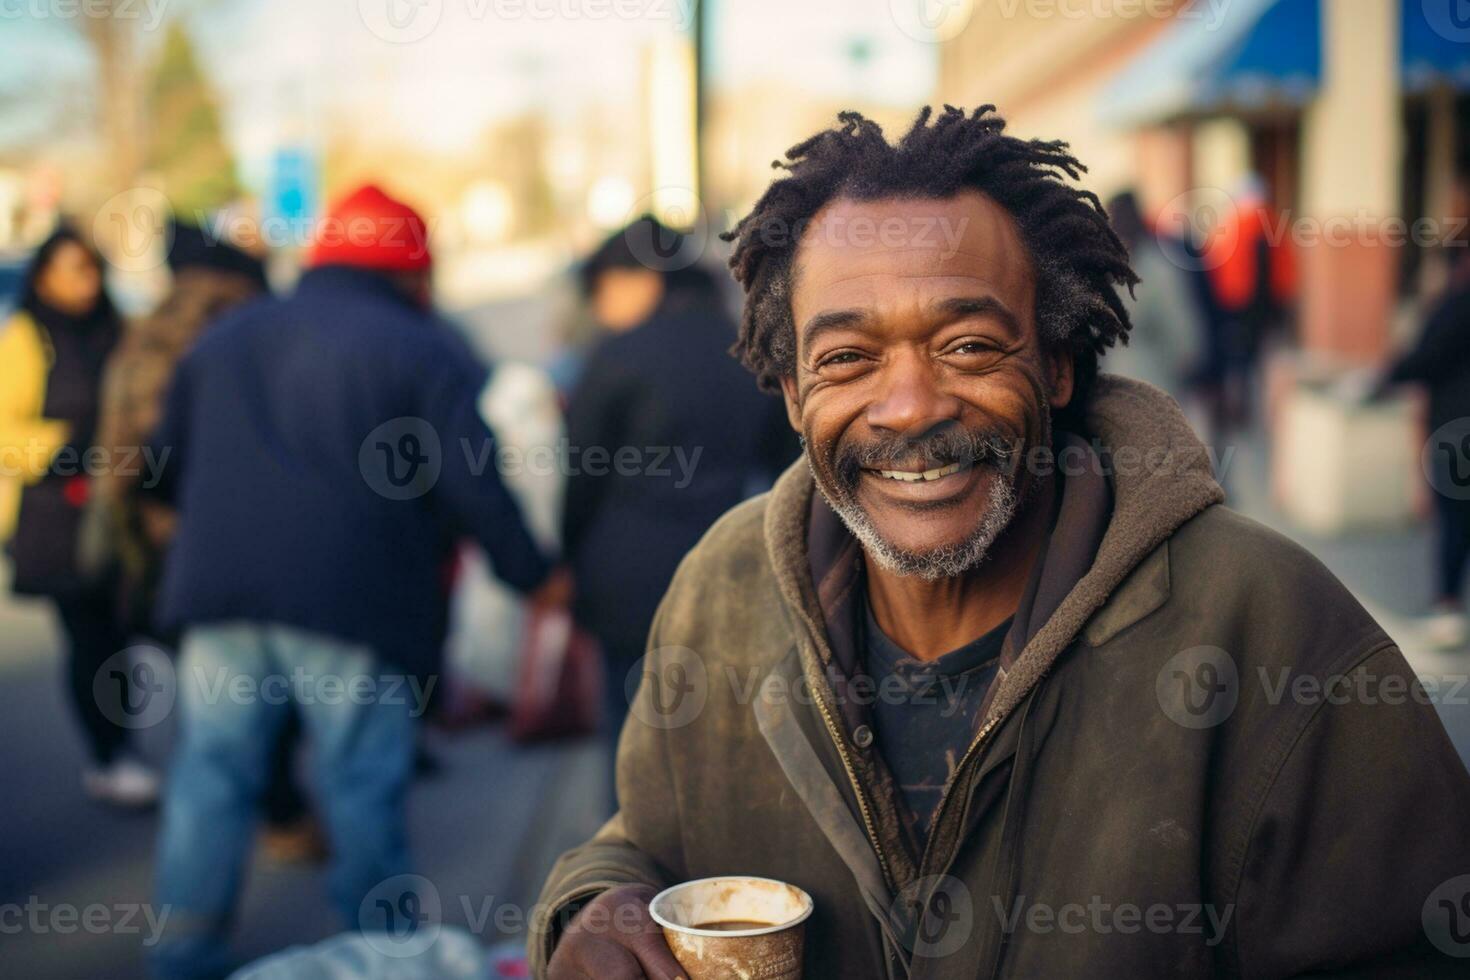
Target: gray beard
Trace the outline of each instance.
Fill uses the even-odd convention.
[[[1019,503],[1014,484],[1014,475],[999,471],[1000,478],[991,489],[988,506],[980,523],[965,541],[924,552],[911,551],[900,548],[883,538],[867,514],[854,499],[836,499],[827,490],[813,467],[814,482],[824,498],[869,556],[888,572],[905,577],[915,577],[928,581],[957,577],[979,566],[987,556],[996,539],[1014,518]]]

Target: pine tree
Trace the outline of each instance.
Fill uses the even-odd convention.
[[[146,167],[163,178],[165,192],[179,215],[187,217],[222,206],[241,194],[234,158],[223,137],[220,114],[214,90],[199,68],[191,39],[179,19],[171,23],[152,72],[147,95],[147,117],[151,123]]]

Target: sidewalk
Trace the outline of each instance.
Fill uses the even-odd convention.
[[[43,604],[0,595],[0,767],[15,775],[0,820],[0,905],[37,909],[40,916],[106,911],[118,917],[119,929],[99,931],[83,928],[75,917],[65,928],[27,929],[0,937],[0,977],[106,977],[110,980],[142,980],[149,924],[143,913],[151,899],[157,813],[119,813],[86,800],[79,784],[84,755],[63,686],[52,619]],[[520,937],[522,921],[515,913],[533,903],[554,858],[596,831],[607,794],[604,750],[592,740],[521,748],[509,742],[497,727],[429,734],[429,746],[443,767],[438,775],[418,782],[410,799],[410,832],[416,868],[435,887],[444,925],[466,929],[487,947]],[[328,902],[322,868],[273,868],[256,861],[248,875],[235,936],[237,952],[247,961],[291,945],[316,943],[343,930]],[[166,763],[173,725],[168,721],[142,733],[139,751],[153,763]]]

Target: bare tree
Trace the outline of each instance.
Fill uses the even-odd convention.
[[[98,14],[78,17],[79,32],[93,55],[97,69],[97,89],[96,110],[105,153],[105,172],[110,191],[116,193],[135,185],[140,173],[144,143],[143,90],[138,49],[140,21],[129,13],[119,13],[117,0],[101,0],[93,9]]]

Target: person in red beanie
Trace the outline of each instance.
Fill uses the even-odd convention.
[[[411,206],[390,196],[376,185],[367,184],[350,193],[335,204],[318,226],[307,264],[311,268],[332,265],[375,270],[397,284],[401,291],[428,306],[432,263],[427,222]]]
[[[179,746],[165,797],[156,886],[158,902],[172,911],[151,965],[160,977],[221,977],[231,968],[226,942],[276,733],[291,710],[298,712],[315,755],[317,783],[333,856],[331,894],[348,927],[380,932],[394,911],[417,906],[406,839],[405,804],[414,758],[414,728],[436,686],[447,613],[440,571],[450,543],[468,534],[483,544],[499,577],[538,602],[562,601],[566,586],[536,544],[494,467],[495,441],[476,408],[488,372],[427,308],[431,262],[426,223],[415,211],[372,186],[348,194],[322,221],[305,274],[291,297],[252,303],[223,318],[181,362],[153,448],[168,455],[154,493],[177,509],[178,524],[160,588],[161,619],[183,635],[176,684],[181,723]]]

